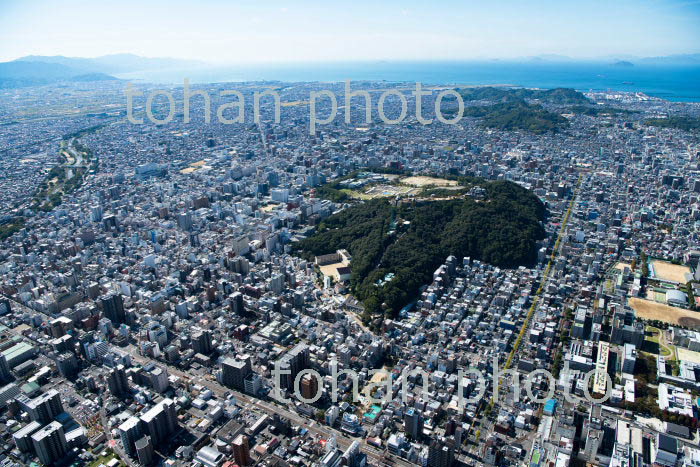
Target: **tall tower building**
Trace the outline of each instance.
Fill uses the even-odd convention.
[[[113,396],[119,397],[128,393],[129,389],[128,380],[125,369],[123,365],[118,365],[117,367],[110,370],[107,377],[107,385],[110,392]]]
[[[248,439],[245,435],[239,434],[234,440],[232,444],[234,459],[237,464],[241,466],[245,466],[250,465],[251,461],[250,454]]]
[[[146,371],[144,373],[149,385],[157,392],[162,393],[169,387],[169,378],[168,373],[166,368],[155,365],[151,368],[146,368]]]
[[[285,276],[280,273],[276,273],[271,276],[270,282],[270,290],[273,292],[278,294],[281,293],[284,288],[284,282]]]
[[[13,379],[10,370],[9,366],[7,362],[6,356],[0,353],[0,382],[5,383],[9,382]]]
[[[361,453],[360,446],[360,441],[354,440],[343,454],[342,458],[343,460],[342,464],[351,467],[361,467],[366,465],[366,457]]]
[[[135,447],[140,465],[147,466],[153,462],[154,458],[154,450],[153,445],[149,436],[145,436],[136,441]]]
[[[55,361],[58,370],[61,375],[66,378],[69,378],[76,374],[78,370],[78,362],[74,354],[70,352],[64,352],[57,356]]]
[[[299,372],[310,367],[309,350],[309,346],[303,343],[299,343],[291,350],[284,355],[279,361],[279,369],[282,371],[289,371],[289,374],[281,374],[280,379],[280,385],[282,389],[286,389],[293,390],[294,381]]]
[[[177,429],[177,415],[173,399],[166,398],[141,416],[141,421],[144,425],[145,431],[151,438],[154,447],[158,447],[171,434]]]
[[[417,410],[413,408],[409,408],[406,412],[404,416],[404,430],[406,434],[410,436],[414,440],[418,440],[422,436],[423,428],[423,419],[421,413]]]
[[[243,295],[241,292],[234,292],[230,298],[230,303],[231,311],[235,314],[240,315],[244,313],[245,309]]]
[[[55,389],[51,389],[39,396],[26,402],[24,407],[23,407],[33,421],[37,421],[41,423],[47,423],[53,420],[58,415],[64,411],[63,408],[59,393]]]
[[[118,429],[124,450],[128,455],[134,457],[136,452],[135,443],[138,440],[143,436],[143,429],[140,418],[132,416],[121,424]]]
[[[428,460],[427,463],[428,467],[451,467],[454,463],[454,446],[443,438],[439,439],[435,438],[431,442],[429,446]]]
[[[125,314],[122,296],[116,293],[111,293],[102,296],[99,298],[99,302],[102,308],[104,314],[111,322],[120,324],[125,322]]]
[[[245,379],[252,371],[250,359],[247,355],[240,359],[227,358],[222,363],[222,383],[227,387],[241,390],[245,390]]]
[[[58,421],[53,421],[36,432],[31,437],[33,446],[36,453],[42,464],[49,465],[62,458],[66,453],[68,448],[67,443],[62,425]]]
[[[210,330],[197,330],[192,334],[191,338],[193,350],[197,353],[207,355],[212,352],[212,334]]]
[[[300,385],[300,392],[302,397],[307,400],[314,399],[317,395],[319,388],[318,381],[316,377],[310,374],[306,374],[301,378]]]
[[[186,212],[178,215],[177,221],[180,228],[185,231],[191,231],[193,227],[193,220],[191,212]]]

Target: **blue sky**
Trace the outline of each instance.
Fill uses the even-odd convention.
[[[700,0],[660,0],[552,1],[548,0],[438,1],[375,1],[355,0],[351,2],[254,0],[246,1],[93,1],[0,0],[0,61],[9,60],[30,54],[92,57],[105,54],[128,52],[146,56],[162,56],[197,59],[220,63],[349,60],[390,60],[512,58],[544,54],[559,54],[575,57],[652,56],[700,52]]]

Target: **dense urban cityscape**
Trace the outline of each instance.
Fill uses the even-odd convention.
[[[343,97],[344,84],[259,82],[193,86],[216,97],[222,89],[237,89],[252,103],[254,94],[274,90],[281,98],[281,118],[275,123],[274,100],[263,96],[258,121],[247,106],[245,123],[205,122],[202,99],[192,96],[191,122],[129,124],[126,115],[123,82],[103,81],[0,90],[0,187],[3,194],[0,254],[0,427],[3,465],[248,465],[551,466],[584,465],[692,467],[700,465],[698,418],[700,399],[700,203],[700,135],[659,122],[700,117],[700,106],[623,92],[564,93],[566,99],[500,87],[460,89],[471,111],[456,125],[420,124],[412,112],[400,124],[365,123],[364,99],[355,96],[349,125],[341,117],[309,134],[308,93],[328,89]],[[542,211],[529,237],[505,220],[475,228],[468,256],[449,255],[419,264],[428,279],[411,286],[407,267],[390,267],[402,238],[425,238],[414,253],[445,254],[418,229],[419,209],[456,204],[485,213],[490,202],[514,203],[513,194],[531,195]],[[375,204],[387,213],[376,233],[386,249],[370,264],[363,257],[376,239],[348,215]],[[402,93],[413,110],[416,98],[406,83],[356,82],[352,88],[367,91],[374,103],[386,89]],[[489,116],[503,107],[550,120],[542,131],[513,120],[502,127]],[[432,110],[439,86],[425,86],[424,108]],[[352,241],[327,242],[327,237],[355,229]],[[400,114],[398,98],[385,99],[386,114]],[[134,103],[134,112],[143,118],[145,97]],[[173,86],[179,116],[183,87]],[[167,100],[155,100],[156,111],[167,113]],[[328,101],[318,100],[317,112],[328,112]],[[518,205],[513,221],[530,208]],[[366,280],[361,270],[382,271]],[[525,256],[502,255],[521,247]]]

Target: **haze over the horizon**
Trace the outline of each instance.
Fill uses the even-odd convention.
[[[0,3],[0,62],[28,55],[56,55],[88,57],[127,52],[139,55],[196,59],[214,63],[349,60],[449,60],[499,58],[505,59],[545,54],[560,54],[575,58],[657,56],[698,52],[700,41],[700,0],[632,0],[578,2],[543,0],[528,2],[508,0],[485,4],[476,2],[446,1],[438,5],[414,1],[371,2],[364,0],[354,1],[343,9],[329,2],[304,0],[293,3],[281,1],[207,1],[199,3],[176,0],[151,2],[147,5],[131,0],[110,4],[80,0],[54,1],[43,0],[29,1],[7,0]]]

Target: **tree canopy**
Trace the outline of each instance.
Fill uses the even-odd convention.
[[[646,120],[645,124],[649,126],[678,129],[686,131],[696,131],[700,130],[700,118],[695,118],[684,116],[674,116],[666,118],[655,118]]]
[[[473,106],[465,108],[464,115],[481,118],[481,123],[484,127],[502,130],[524,130],[539,134],[551,132],[556,132],[569,126],[568,120],[559,114],[545,109],[540,105],[529,103],[523,100],[510,100],[487,106]]]
[[[465,101],[488,100],[506,101],[511,100],[536,100],[550,104],[567,104],[565,105],[577,104],[584,105],[592,102],[580,92],[569,88],[557,88],[544,90],[536,89],[493,87],[475,87],[477,88],[460,89],[459,91]]]
[[[545,207],[534,194],[512,182],[482,182],[487,197],[479,201],[468,197],[448,200],[411,202],[394,205],[384,199],[376,199],[350,207],[322,221],[315,234],[297,244],[294,249],[301,255],[311,260],[315,256],[334,252],[339,249],[347,249],[352,256],[351,288],[356,297],[363,301],[368,314],[373,316],[383,311],[388,317],[416,299],[420,287],[432,281],[432,273],[451,255],[461,258],[467,256],[501,267],[514,267],[533,264],[537,256],[537,240],[544,238],[545,232],[541,223],[545,214]]]

